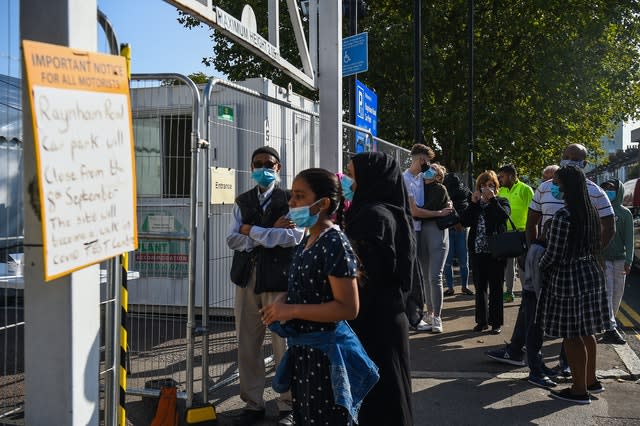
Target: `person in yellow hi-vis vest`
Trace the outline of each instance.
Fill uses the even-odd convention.
[[[515,166],[511,164],[507,164],[498,169],[498,179],[500,183],[500,187],[498,195],[507,199],[511,207],[511,217],[517,229],[524,232],[526,224],[528,209],[530,203],[533,198],[534,192],[530,186],[519,180]],[[505,274],[506,291],[503,295],[503,302],[513,302],[514,298],[513,288],[518,259],[512,258],[507,259]],[[508,230],[512,230],[512,226],[508,222],[507,226]],[[518,276],[523,277],[521,269]]]

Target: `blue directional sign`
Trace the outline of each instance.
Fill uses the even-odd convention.
[[[366,72],[368,69],[368,32],[363,32],[349,37],[343,38],[342,55],[343,59],[342,64],[342,75],[343,77],[359,73]]]
[[[359,127],[367,129],[373,136],[377,136],[377,95],[371,90],[358,80],[356,80],[356,112],[355,125]],[[356,153],[371,151],[377,151],[377,145],[375,141],[365,133],[361,132],[356,132],[356,145],[355,149]]]

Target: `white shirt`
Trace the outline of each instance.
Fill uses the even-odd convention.
[[[551,219],[556,212],[565,205],[564,201],[556,199],[551,193],[551,187],[553,183],[552,179],[544,182],[537,188],[535,192],[529,208],[534,211],[542,214],[540,228],[541,230],[547,220]],[[586,182],[589,196],[593,205],[597,211],[600,218],[602,218],[614,215],[614,211],[606,194],[598,185],[587,179]]]
[[[424,184],[422,172],[414,176],[408,168],[403,174],[403,178],[407,191],[409,197],[414,199],[416,206],[421,207],[424,205]],[[421,231],[421,221],[413,219],[414,231]]]

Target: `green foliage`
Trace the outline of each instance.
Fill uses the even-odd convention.
[[[202,72],[198,72],[187,75],[195,84],[206,84],[212,77],[207,75]],[[164,80],[161,82],[161,86],[172,86],[185,85],[181,80],[173,79],[175,80]]]
[[[568,143],[578,142],[588,147],[593,160],[602,156],[600,137],[611,132],[613,126],[624,119],[637,117],[640,107],[640,64],[638,50],[640,43],[640,6],[638,0],[475,0],[474,51],[474,98],[475,172],[513,162],[521,175],[538,176],[544,166],[558,162],[563,149]],[[452,170],[463,171],[467,169],[468,147],[467,108],[469,49],[467,41],[468,5],[467,0],[433,0],[422,4],[423,28],[422,119],[425,141],[436,149],[439,160]],[[383,139],[409,147],[414,142],[413,79],[413,3],[401,0],[377,0],[365,3],[366,12],[359,20],[358,31],[369,31],[369,71],[357,77],[378,93],[378,133]],[[273,79],[279,85],[286,86],[290,79],[264,61],[213,31],[214,56],[202,60],[234,80],[262,76]],[[296,66],[300,63],[287,9],[282,1],[280,11],[281,55]],[[258,32],[267,39],[267,1],[246,0],[254,9],[258,22]],[[218,0],[215,4],[238,18],[245,2]],[[308,97],[316,96],[294,84],[294,90]],[[189,17],[181,17],[186,27],[195,24]]]

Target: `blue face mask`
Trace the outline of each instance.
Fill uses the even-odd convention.
[[[423,178],[426,179],[432,179],[436,176],[436,172],[433,168],[429,168],[429,169],[423,172]]]
[[[605,192],[609,200],[612,201],[616,198],[616,191],[612,190],[606,190]]]
[[[341,184],[345,200],[349,201],[353,201],[354,192],[352,188],[353,182],[353,181],[349,176],[343,175],[341,178]]]
[[[254,169],[252,173],[252,177],[260,186],[265,188],[272,184],[277,179],[277,175],[275,170],[266,168],[257,168],[259,169]]]
[[[564,198],[564,194],[555,183],[553,183],[550,188],[550,191],[553,197],[559,200],[561,200]]]
[[[316,215],[311,215],[310,208],[322,200],[319,200],[308,206],[297,207],[289,209],[289,213],[286,215],[300,228],[309,228],[316,224],[319,218],[319,211]]]

